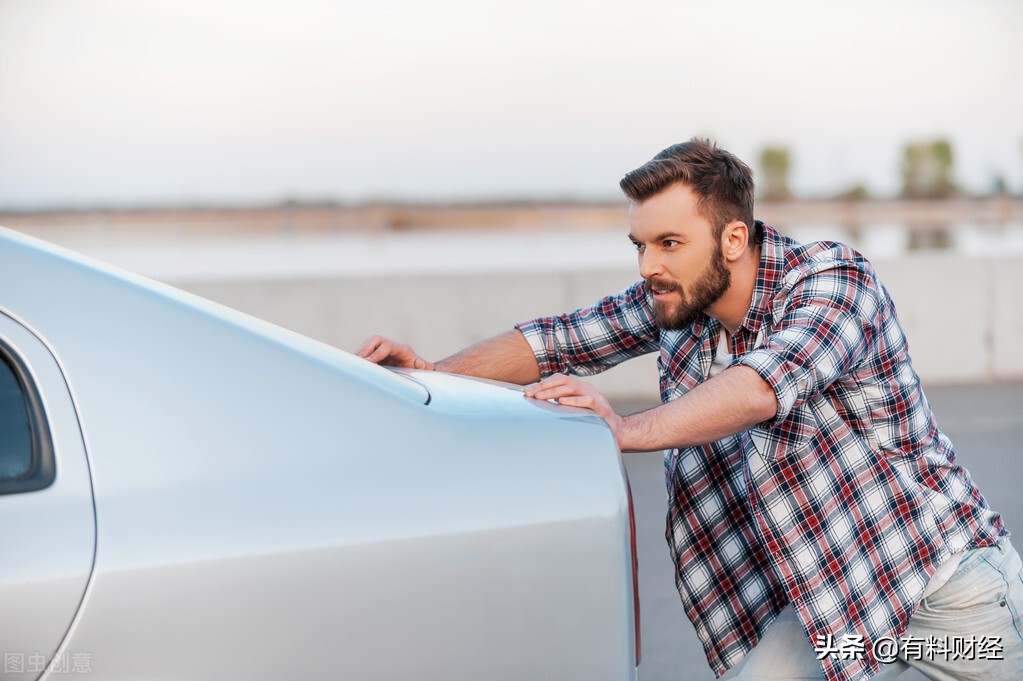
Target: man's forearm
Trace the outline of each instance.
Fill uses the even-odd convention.
[[[509,382],[524,385],[535,382],[540,378],[539,367],[531,348],[520,331],[513,329],[495,337],[482,341],[435,364],[435,370]]]
[[[710,443],[741,431],[773,418],[777,412],[777,400],[771,387],[750,367],[737,366],[728,369],[716,377],[698,386],[682,397],[653,409],[624,417],[617,435],[622,451],[650,451]]]

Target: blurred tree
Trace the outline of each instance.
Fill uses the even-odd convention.
[[[760,154],[760,164],[761,176],[759,184],[762,198],[769,201],[786,200],[792,197],[788,184],[788,178],[791,165],[791,154],[787,147],[765,147]]]
[[[954,163],[954,156],[950,141],[943,139],[938,139],[933,141],[910,143],[904,146],[902,168],[902,195],[907,198],[942,198],[951,196],[956,192],[953,169]]]
[[[870,192],[864,183],[860,182],[849,187],[838,195],[839,198],[845,201],[853,202],[864,201],[870,198]]]
[[[1003,175],[997,174],[992,178],[991,185],[991,194],[997,196],[1003,196],[1009,193],[1008,183],[1006,181]]]

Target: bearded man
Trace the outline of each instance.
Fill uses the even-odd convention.
[[[369,338],[356,353],[373,362],[479,376],[526,385],[525,396],[591,409],[608,421],[622,452],[665,450],[668,503],[666,537],[675,561],[677,587],[716,674],[738,666],[738,679],[824,679],[838,681],[891,677],[912,666],[934,679],[1023,679],[1023,582],[1020,558],[1010,543],[1000,515],[991,510],[937,424],[914,372],[894,305],[870,263],[852,248],[831,241],[800,245],[753,218],[753,175],[743,161],[703,139],[669,147],[624,177],[620,185],[630,201],[630,239],[637,249],[641,281],[584,309],[518,323],[515,328],[433,365],[407,346],[379,337]],[[620,416],[592,385],[574,376],[597,373],[632,357],[657,351],[662,405],[638,414]],[[899,640],[976,640],[983,636],[1002,643],[998,656],[918,654]],[[711,378],[712,364],[728,354],[728,368]]]

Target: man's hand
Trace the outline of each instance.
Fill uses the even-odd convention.
[[[540,376],[539,366],[530,346],[521,333],[516,328],[480,342],[445,359],[432,363],[419,356],[412,347],[380,336],[373,336],[362,343],[356,351],[356,355],[375,363],[391,366],[431,370],[509,382],[523,385],[537,381]]]
[[[418,369],[435,370],[435,365],[419,356],[410,345],[402,344],[380,336],[372,336],[361,344],[354,354],[371,362],[383,365]]]
[[[523,393],[528,397],[542,400],[555,399],[559,404],[590,409],[605,419],[610,426],[621,448],[622,443],[621,434],[624,418],[612,409],[606,398],[590,383],[567,375],[556,373],[535,384],[526,386]]]
[[[526,396],[541,399],[556,399],[561,404],[589,408],[604,418],[609,423],[621,452],[642,452],[706,444],[745,430],[774,418],[778,408],[774,391],[753,369],[741,365],[727,369],[719,375],[701,384],[680,398],[652,409],[627,416],[620,415],[612,410],[607,400],[591,384],[575,378],[557,374],[525,389]]]

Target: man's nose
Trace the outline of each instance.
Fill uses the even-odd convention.
[[[643,279],[649,279],[652,277],[663,273],[660,261],[649,249],[645,249],[638,254],[639,262],[639,273]]]

